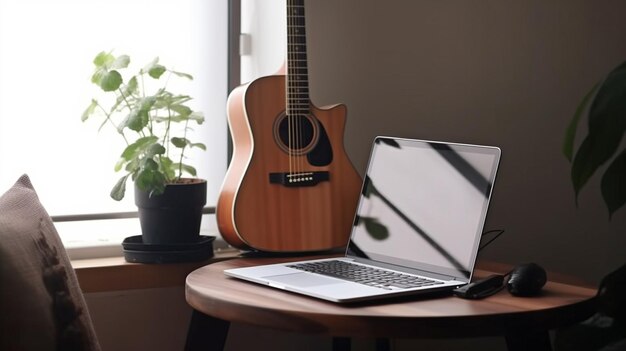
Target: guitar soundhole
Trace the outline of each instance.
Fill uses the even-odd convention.
[[[317,121],[313,116],[307,115],[288,116],[283,113],[276,120],[274,127],[274,133],[275,139],[279,147],[284,151],[289,154],[301,155],[310,152],[316,145],[319,137]]]

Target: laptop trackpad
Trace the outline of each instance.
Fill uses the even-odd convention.
[[[293,286],[300,287],[307,287],[323,285],[336,284],[345,283],[342,281],[337,279],[324,277],[312,274],[304,273],[293,273],[291,274],[287,274],[268,276],[262,278],[268,279],[267,280]]]

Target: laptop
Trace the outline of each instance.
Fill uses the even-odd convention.
[[[343,257],[321,259],[230,269],[223,271],[229,276],[333,302],[346,303],[406,295],[416,295],[451,290],[470,282],[502,151],[496,147],[380,136],[374,139],[350,238]]]

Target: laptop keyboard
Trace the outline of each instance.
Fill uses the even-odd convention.
[[[407,274],[379,269],[338,260],[330,261],[311,262],[288,265],[288,267],[301,270],[320,274],[384,289],[391,290],[394,288],[399,289],[404,289],[434,285],[443,284],[443,282],[415,276]]]

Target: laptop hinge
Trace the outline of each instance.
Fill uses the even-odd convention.
[[[356,262],[394,270],[412,274],[426,276],[442,280],[454,280],[467,281],[467,279],[463,280],[462,277],[458,277],[450,275],[433,272],[431,271],[418,269],[409,267],[396,265],[368,259],[356,257],[346,257]]]

